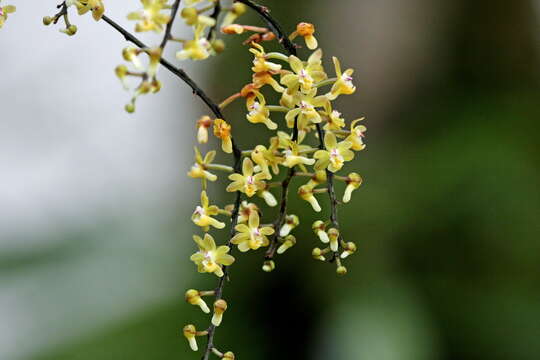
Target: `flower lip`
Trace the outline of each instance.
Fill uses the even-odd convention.
[[[255,179],[254,176],[247,176],[246,179],[246,183],[250,185],[253,185],[255,183]]]
[[[205,210],[201,206],[197,206],[195,210],[195,213],[202,216],[205,215]]]

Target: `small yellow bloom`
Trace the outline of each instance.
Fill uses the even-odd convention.
[[[257,145],[251,154],[251,158],[256,165],[259,166],[261,172],[265,174],[266,174],[266,179],[268,180],[272,178],[272,177],[269,170],[269,165],[265,155],[268,151],[265,146],[261,145]]]
[[[251,43],[252,47],[249,51],[254,54],[255,58],[254,57],[252,71],[256,73],[277,72],[281,70],[282,66],[279,64],[274,63],[267,60],[267,57],[263,46],[257,43]]]
[[[315,165],[315,169],[319,170],[327,168],[330,171],[334,173],[342,168],[345,162],[354,159],[354,153],[350,149],[352,145],[349,141],[343,141],[338,143],[335,135],[331,132],[326,132],[324,142],[326,150],[320,150],[314,153],[314,157],[318,160]]]
[[[231,239],[231,243],[238,245],[238,249],[242,252],[246,252],[249,250],[256,250],[261,247],[270,245],[267,235],[272,235],[275,230],[271,227],[259,227],[260,218],[258,212],[254,211],[250,213],[248,224],[238,224],[234,229],[239,232]]]
[[[238,216],[238,223],[247,223],[249,219],[251,212],[258,212],[259,208],[256,204],[252,203],[249,203],[245,200],[241,202],[241,203]]]
[[[227,153],[232,153],[232,142],[231,131],[232,127],[224,120],[218,118],[214,120],[214,135],[222,140],[222,150]]]
[[[141,0],[143,7],[141,10],[129,13],[127,17],[130,20],[135,20],[139,21],[135,27],[135,31],[138,32],[154,31],[159,33],[163,31],[165,25],[168,24],[171,19],[170,15],[162,13],[162,10],[171,8],[167,3],[167,0]]]
[[[281,132],[277,134],[280,136],[280,145],[284,148],[283,152],[284,160],[281,164],[290,168],[291,168],[297,165],[311,165],[315,164],[315,159],[311,159],[307,157],[300,154],[301,148],[302,145],[299,145],[295,142],[287,138],[283,134],[285,134]]]
[[[317,39],[313,35],[315,32],[315,28],[313,24],[305,22],[302,22],[297,25],[296,33],[304,38],[307,47],[311,50],[313,50],[317,48],[318,44]]]
[[[191,324],[187,325],[183,328],[183,334],[186,339],[187,339],[191,349],[194,351],[198,351],[198,346],[196,340],[197,332],[195,326]]]
[[[229,179],[233,181],[232,183],[227,186],[226,191],[231,192],[239,191],[245,193],[248,197],[252,197],[257,191],[265,189],[266,185],[262,180],[266,178],[266,174],[262,173],[258,173],[254,175],[254,169],[253,162],[249,158],[245,158],[243,162],[242,170],[242,174],[237,173],[229,175]]]
[[[214,304],[214,313],[211,322],[214,326],[218,326],[221,324],[224,312],[227,310],[227,306],[228,306],[226,301],[222,299],[218,299]]]
[[[257,92],[256,101],[254,97],[249,97],[246,103],[249,112],[246,117],[249,122],[254,123],[262,123],[266,125],[268,129],[273,130],[277,129],[277,124],[270,119],[270,112],[266,106],[266,101],[263,95]]]
[[[292,74],[287,74],[282,77],[280,82],[294,92],[299,89],[304,93],[309,93],[312,89],[314,84],[327,78],[327,74],[322,69],[321,63],[322,51],[320,48],[312,54],[308,59],[307,63],[304,64],[300,59],[293,55],[289,56],[289,63],[294,73]]]
[[[342,73],[341,66],[339,60],[335,57],[333,57],[333,61],[335,66],[335,69],[337,80],[332,87],[330,93],[326,95],[329,100],[335,100],[339,95],[343,94],[348,95],[353,94],[356,90],[356,88],[352,82],[353,78],[352,75],[355,71],[352,69],[348,69]]]
[[[207,27],[206,24],[198,24],[195,31],[193,40],[188,40],[183,43],[183,49],[177,52],[176,55],[177,59],[182,60],[188,59],[197,60],[204,60],[210,56],[211,45],[204,35],[204,29]]]
[[[186,291],[185,296],[186,302],[190,303],[188,304],[199,306],[204,313],[210,313],[210,310],[207,305],[205,301],[201,298],[200,293],[200,292],[194,289],[189,289],[191,290]]]
[[[217,176],[207,171],[207,165],[211,164],[215,157],[216,153],[215,151],[211,151],[206,154],[204,160],[199,150],[195,146],[195,163],[190,170],[187,175],[193,178],[197,178],[206,179],[210,181],[217,181]]]
[[[321,208],[318,202],[313,193],[313,189],[305,185],[299,187],[298,192],[299,196],[304,200],[310,203],[314,211],[319,212],[321,211]]]
[[[322,119],[319,113],[316,109],[318,107],[323,107],[328,101],[327,97],[323,95],[321,96],[316,96],[317,89],[313,88],[308,94],[298,94],[296,103],[297,107],[288,112],[285,117],[288,128],[293,128],[294,124],[294,120],[298,115],[298,129],[305,129],[312,124],[320,123]]]
[[[93,18],[97,21],[101,19],[105,10],[104,5],[102,0],[66,0],[66,6],[70,6],[74,5],[77,9],[79,15],[82,15],[91,10]]]
[[[197,206],[192,216],[192,221],[197,225],[203,228],[204,232],[208,230],[210,226],[220,229],[225,228],[225,223],[218,221],[211,216],[217,215],[219,211],[218,207],[214,205],[209,206],[209,200],[206,191],[201,191],[201,206]]]
[[[366,126],[361,125],[355,126],[357,122],[364,120],[364,118],[354,120],[351,125],[350,135],[344,140],[352,142],[352,150],[359,151],[364,150],[366,146],[363,142],[364,134],[367,130]]]
[[[326,131],[337,130],[341,130],[345,125],[345,120],[341,116],[342,114],[338,111],[332,109],[330,102],[325,104],[324,119],[328,122],[324,125],[323,129]]]
[[[205,234],[203,239],[196,235],[193,236],[194,241],[196,242],[200,250],[189,258],[197,265],[199,273],[213,273],[219,277],[224,275],[222,267],[231,265],[236,259],[227,253],[231,250],[228,246],[224,245],[217,247],[212,236],[208,234]]]
[[[196,124],[197,130],[197,141],[200,143],[207,143],[208,139],[208,128],[213,125],[212,124],[212,119],[208,116],[205,115],[198,119]]]
[[[359,174],[355,173],[350,173],[347,177],[346,181],[347,185],[344,193],[343,200],[344,204],[349,202],[351,198],[352,192],[361,186],[363,180],[362,179]]]
[[[16,11],[16,7],[13,5],[6,5],[4,6],[0,6],[0,28],[2,28],[4,24],[8,17],[8,14],[13,13]]]

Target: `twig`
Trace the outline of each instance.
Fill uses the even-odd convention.
[[[221,5],[220,0],[217,0],[213,11],[210,17],[214,19],[215,20],[215,24],[211,27],[207,35],[207,40],[212,40],[215,35],[218,25],[218,18],[221,12]]]
[[[175,1],[172,6],[171,11],[170,21],[168,23],[166,27],[162,42],[161,41],[160,47],[163,51],[171,37],[171,32],[179,7],[181,0],[175,0]]]
[[[250,0],[235,0],[235,2],[242,3],[249,7],[259,14],[265,21],[277,37],[282,46],[288,51],[290,55],[297,55],[297,51],[295,46],[289,39],[283,31],[279,23],[269,14],[270,12],[268,8],[264,6],[257,4]]]

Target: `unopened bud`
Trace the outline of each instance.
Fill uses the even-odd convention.
[[[322,250],[319,248],[314,248],[312,252],[312,254],[313,258],[317,260],[324,261],[326,260],[324,256],[322,254]]]
[[[233,352],[227,351],[229,352],[227,352],[223,355],[222,359],[227,360],[235,360],[235,356]]]
[[[223,314],[227,309],[227,302],[222,299],[218,299],[214,304],[214,313],[211,321],[214,326],[219,326],[221,323],[223,318]]]
[[[338,251],[339,243],[339,232],[337,229],[333,228],[332,228],[327,231],[330,243],[330,249],[334,252]]]
[[[315,233],[323,243],[327,243],[330,241],[328,237],[328,235],[325,230],[325,225],[323,221],[319,220],[313,223],[312,228]]]
[[[183,334],[186,339],[187,339],[191,349],[194,351],[198,351],[198,346],[196,341],[196,337],[197,333],[195,326],[191,324],[187,325],[183,328]]]
[[[346,245],[345,250],[341,255],[341,258],[344,259],[356,252],[357,248],[356,244],[352,242],[348,242]]]
[[[270,272],[274,270],[275,268],[275,264],[273,260],[268,260],[264,262],[262,269],[266,272]]]
[[[204,313],[210,313],[210,310],[207,305],[201,297],[199,291],[193,289],[189,289],[185,294],[185,298],[188,303],[192,305],[196,305],[199,306]]]
[[[347,268],[344,266],[339,266],[338,268],[337,266],[336,273],[341,276],[342,276],[346,274],[347,272]]]
[[[292,214],[286,216],[284,225],[281,228],[279,234],[280,237],[285,237],[285,236],[289,235],[290,231],[292,230],[299,225],[299,219],[297,215]]]
[[[296,238],[292,235],[288,235],[285,239],[285,240],[277,250],[277,253],[280,254],[284,253],[286,250],[292,247],[296,244]]]
[[[49,17],[51,16],[46,16],[44,17],[43,18],[43,24],[46,26],[50,25],[53,21],[53,18]]]

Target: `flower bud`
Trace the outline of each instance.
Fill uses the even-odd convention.
[[[217,39],[213,41],[212,40],[211,45],[213,50],[217,53],[222,53],[225,49],[226,46],[224,41],[220,39]]]
[[[198,10],[192,7],[185,7],[181,12],[181,16],[185,21],[187,25],[193,25],[197,23],[198,15]]]
[[[229,352],[227,352],[223,355],[222,359],[227,360],[235,360],[235,356],[233,352],[227,351]]]
[[[232,5],[231,10],[235,15],[239,16],[243,14],[247,11],[247,8],[245,4],[236,2]]]
[[[66,30],[66,34],[69,34],[67,35],[72,36],[76,34],[77,30],[77,26],[72,24],[73,25],[68,26]]]
[[[275,264],[273,260],[268,260],[264,262],[262,269],[266,272],[270,272],[274,270],[275,268]]]
[[[319,248],[314,248],[312,252],[312,255],[315,260],[325,261],[326,260],[324,256],[322,254],[322,250]]]
[[[46,26],[50,25],[53,21],[53,20],[50,16],[47,16],[43,17],[43,24]]]
[[[314,211],[319,212],[321,211],[321,208],[319,204],[313,194],[312,189],[308,187],[310,186],[304,185],[298,189],[298,193],[300,197],[310,203]]]
[[[212,124],[212,121],[210,117],[205,115],[200,118],[197,122],[197,128],[198,130],[197,135],[197,139],[199,143],[207,143],[208,139],[208,128],[210,128]]]
[[[269,191],[267,190],[263,190],[258,192],[258,196],[262,197],[265,201],[268,206],[273,207],[277,205],[277,201],[273,194]]]
[[[292,214],[286,216],[284,225],[281,228],[279,234],[280,237],[285,237],[285,236],[289,235],[290,231],[292,230],[299,225],[299,219],[297,215]]]
[[[356,252],[357,248],[356,244],[352,242],[348,242],[346,245],[345,250],[341,255],[341,258],[344,259]]]
[[[218,326],[222,323],[223,314],[227,309],[227,302],[222,299],[218,299],[214,304],[214,313],[211,321],[214,326]]]
[[[127,61],[132,62],[135,67],[139,69],[143,69],[144,68],[137,55],[139,54],[138,49],[137,49],[133,47],[127,47],[123,49],[122,54],[123,58]]]
[[[333,228],[332,228],[327,231],[330,243],[330,249],[334,252],[338,251],[339,243],[339,232],[337,229]]]
[[[345,275],[347,272],[347,268],[344,266],[338,266],[336,270],[336,273],[341,276]]]
[[[315,173],[310,179],[306,185],[312,188],[312,189],[319,185],[327,181],[327,175],[325,170],[319,170],[315,172]]]
[[[323,243],[329,243],[330,239],[329,241],[328,235],[325,230],[325,225],[323,221],[319,220],[313,223],[312,228],[315,233]]]
[[[199,291],[193,289],[189,289],[185,294],[185,298],[188,303],[192,305],[196,305],[199,306],[204,313],[210,313],[210,310],[207,305],[201,297]]]
[[[346,181],[347,185],[344,194],[343,198],[343,202],[346,203],[350,201],[352,193],[355,189],[359,188],[362,183],[362,178],[356,173],[350,173],[347,177]]]
[[[278,255],[279,254],[282,254],[288,249],[292,247],[296,244],[296,238],[292,235],[288,235],[285,239],[285,240],[280,246],[277,250]]]
[[[230,24],[232,25],[228,25],[221,28],[221,32],[225,34],[242,34],[244,31],[244,27],[238,24]]]
[[[317,48],[318,44],[317,39],[312,35],[315,33],[315,29],[314,25],[310,23],[302,22],[297,25],[296,33],[301,36],[304,37],[307,47],[311,50],[313,50]]]
[[[125,111],[129,113],[134,113],[135,111],[135,104],[132,102],[125,105]]]
[[[195,326],[191,324],[187,325],[183,328],[183,334],[186,339],[187,339],[191,349],[194,351],[198,351],[198,346],[196,341],[196,337],[197,333]]]

